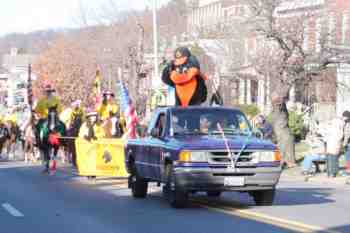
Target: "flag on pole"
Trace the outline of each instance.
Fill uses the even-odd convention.
[[[93,87],[93,92],[95,96],[95,103],[96,107],[100,104],[101,100],[101,81],[100,70],[97,69],[96,72],[95,79]]]
[[[129,96],[129,93],[127,89],[122,81],[120,81],[120,101],[121,111],[124,116],[126,122],[126,126],[127,132],[124,136],[128,139],[132,139],[136,138],[136,127],[138,120],[136,111]]]
[[[100,71],[98,70],[96,70],[96,72],[94,84],[94,91],[95,95],[100,95],[101,93],[101,80]]]

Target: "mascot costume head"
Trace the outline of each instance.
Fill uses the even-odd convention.
[[[206,78],[200,71],[200,66],[198,61],[196,57],[192,55],[189,49],[185,47],[181,47],[175,50],[174,59],[164,68],[162,76],[162,81],[166,84],[175,88],[176,101],[176,105],[179,106],[186,107],[192,105],[199,105],[206,101],[207,95],[207,88],[205,82]]]

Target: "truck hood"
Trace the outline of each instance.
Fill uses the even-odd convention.
[[[183,150],[226,150],[225,140],[219,135],[213,135],[209,136],[181,136],[173,138],[169,141],[169,143],[177,145]],[[272,142],[265,140],[260,139],[255,137],[247,138],[247,136],[227,136],[228,146],[229,144],[230,149],[235,150],[239,150],[246,144],[246,150],[275,150],[276,146]]]

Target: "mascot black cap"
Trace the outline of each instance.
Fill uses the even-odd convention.
[[[175,60],[175,65],[181,65],[187,62],[187,60],[191,55],[191,54],[190,50],[186,47],[180,47],[176,49],[174,54]]]

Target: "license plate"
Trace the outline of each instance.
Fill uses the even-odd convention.
[[[232,186],[230,187],[244,186],[245,182],[244,181],[244,177],[225,177],[224,180],[224,186]]]

